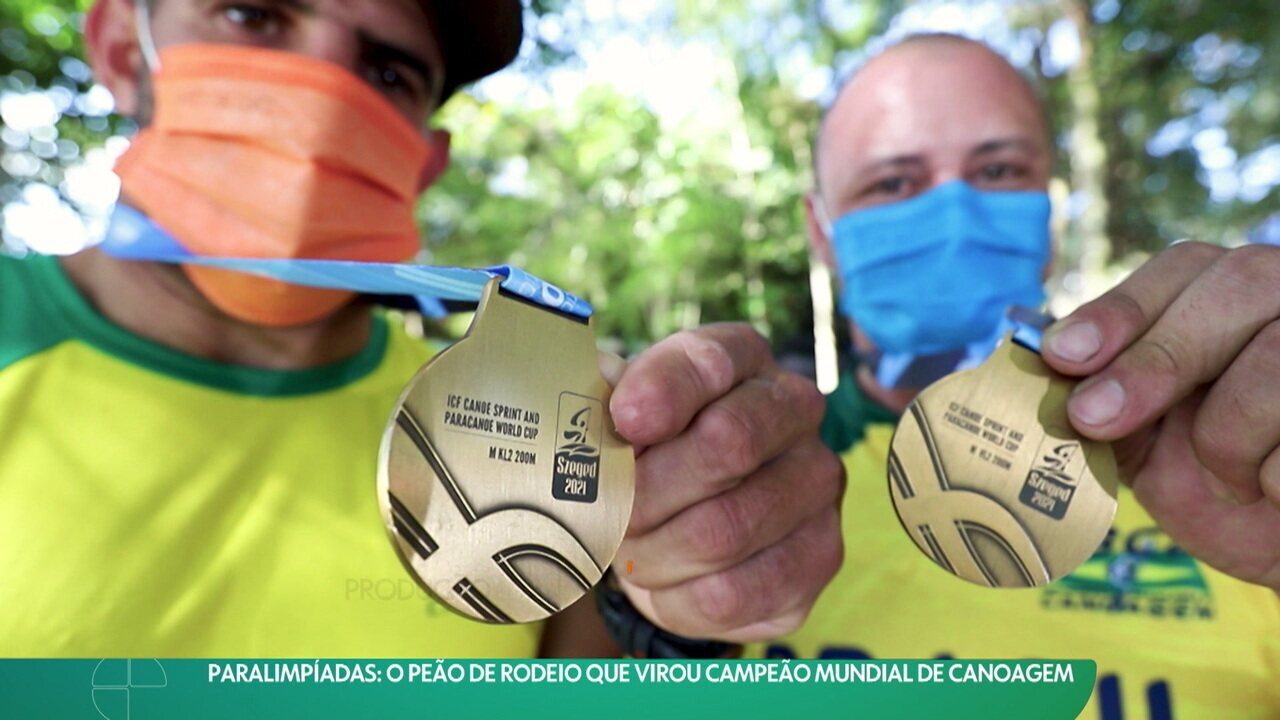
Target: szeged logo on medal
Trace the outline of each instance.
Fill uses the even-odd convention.
[[[593,504],[597,499],[600,467],[600,428],[603,411],[601,404],[598,400],[568,392],[560,394],[557,435],[558,444],[554,460],[552,494],[555,499]]]
[[[1037,453],[1039,459],[1029,471],[1018,499],[1025,505],[1057,520],[1061,520],[1065,515],[1078,485],[1084,465],[1084,457],[1079,443],[1072,441],[1063,442],[1046,436]]]

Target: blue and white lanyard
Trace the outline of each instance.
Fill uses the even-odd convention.
[[[951,373],[976,367],[992,355],[1001,340],[1012,332],[1012,342],[1039,354],[1043,331],[1054,321],[1051,315],[1025,307],[1013,306],[1007,310],[990,336],[957,349],[934,354],[900,353],[871,353],[860,359],[870,368],[880,386],[891,388],[922,388]]]
[[[495,277],[502,278],[501,287],[511,293],[554,310],[584,318],[590,317],[592,309],[589,303],[519,268],[504,265],[478,269],[408,264],[302,259],[262,259],[195,256],[139,210],[120,203],[112,214],[101,248],[108,254],[122,259],[205,266],[248,273],[299,285],[377,295],[400,295],[414,297],[424,314],[437,318],[446,312],[440,301],[479,301],[488,282]]]

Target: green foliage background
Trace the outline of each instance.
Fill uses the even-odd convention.
[[[454,132],[453,167],[421,203],[420,214],[433,262],[475,265],[513,262],[587,297],[598,306],[601,332],[634,349],[683,327],[716,320],[749,319],[781,345],[803,346],[810,335],[809,264],[800,197],[811,186],[809,144],[820,114],[819,102],[800,95],[784,61],[799,52],[817,66],[846,67],[868,43],[891,27],[895,14],[929,2],[835,2],[831,0],[675,0],[632,32],[677,42],[704,42],[725,58],[724,93],[706,102],[730,105],[730,127],[666,126],[643,98],[629,97],[608,86],[589,87],[571,107],[528,107],[462,94],[447,105],[439,121]],[[1005,0],[1010,31],[1033,50],[1028,70],[1042,79],[1062,142],[1060,174],[1076,196],[1105,195],[1105,217],[1095,227],[1072,216],[1065,228],[1058,277],[1070,275],[1090,253],[1124,267],[1180,237],[1237,243],[1248,228],[1280,210],[1280,194],[1274,185],[1251,197],[1210,197],[1211,174],[1198,147],[1208,130],[1224,139],[1236,162],[1222,172],[1280,173],[1280,4],[1272,0]],[[88,0],[0,0],[0,93],[51,92],[62,114],[54,127],[28,132],[6,131],[0,149],[0,205],[21,201],[25,186],[40,183],[65,191],[63,172],[109,136],[132,131],[130,121],[91,113],[81,98],[92,88],[79,34]],[[534,0],[528,12],[529,42],[515,70],[536,81],[581,62],[573,39],[598,33],[572,1]],[[1045,61],[1051,29],[1074,12],[1088,20],[1081,39],[1091,51],[1087,67],[1066,71]],[[1073,132],[1081,127],[1080,87],[1097,91],[1096,134],[1102,153],[1090,169]],[[495,192],[491,179],[515,167],[522,180],[518,192]]]

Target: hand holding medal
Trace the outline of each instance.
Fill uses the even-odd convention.
[[[1088,437],[1113,443],[1123,480],[1132,487],[1134,496],[1182,549],[1229,575],[1280,590],[1280,364],[1280,248],[1254,245],[1233,249],[1191,242],[1177,244],[1149,260],[1120,285],[1066,317],[1046,333],[1043,359],[1059,373],[1082,380],[1067,405],[1073,426]]]
[[[766,342],[746,325],[715,325],[675,335],[636,357],[625,369],[610,368],[613,393],[601,375],[589,326],[583,321],[508,297],[490,284],[469,335],[429,363],[406,390],[384,436],[379,475],[379,499],[393,543],[413,576],[446,605],[468,616],[491,622],[525,622],[549,617],[583,595],[615,561],[619,587],[641,613],[667,630],[692,637],[742,642],[775,636],[797,626],[840,564],[841,548],[836,503],[843,487],[843,468],[815,435],[824,405],[814,385],[775,366]]]
[[[1280,590],[1280,409],[1275,360],[1280,343],[1280,310],[1274,289],[1280,286],[1280,249],[1266,247],[1224,248],[1198,243],[1180,243],[1150,260],[1120,285],[1047,329],[1040,355],[1007,341],[982,368],[945,379],[925,390],[895,436],[890,485],[901,517],[922,550],[937,560],[947,534],[961,536],[962,560],[947,556],[952,571],[981,584],[1023,586],[1042,582],[1033,559],[1043,558],[1049,580],[1071,570],[1103,536],[1115,504],[1107,502],[1111,451],[1122,479],[1132,487],[1136,498],[1180,547],[1225,573]],[[981,494],[928,516],[949,521],[941,531],[916,521],[927,507],[918,500],[920,477],[952,479],[953,465],[964,490],[984,484]],[[1033,457],[999,456],[995,441],[1027,447],[1026,430],[991,413],[996,409],[1018,418],[1036,419],[1031,429],[1051,447]],[[1025,505],[1028,499],[1042,511],[1062,509],[1062,532],[1044,532],[1045,522]],[[983,515],[1002,518],[1008,537],[967,524]],[[943,465],[936,471],[918,416],[925,418]],[[985,443],[988,469],[964,456],[970,446],[981,461]],[[925,493],[946,499],[945,487]],[[964,446],[963,435],[985,440]]]

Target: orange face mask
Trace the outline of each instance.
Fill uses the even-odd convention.
[[[373,89],[338,65],[292,53],[239,46],[194,44],[170,47],[161,53],[159,70],[153,75],[154,111],[152,124],[142,130],[116,166],[125,198],[193,254],[212,257],[289,258],[398,262],[411,258],[421,246],[412,210],[431,148],[419,132]],[[297,326],[326,317],[353,298],[353,293],[304,287],[219,269],[182,266],[192,283],[220,310],[239,319],[266,326]]]

